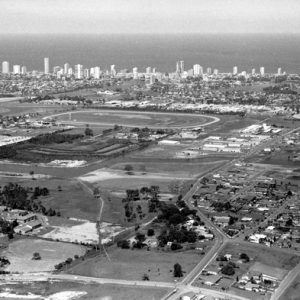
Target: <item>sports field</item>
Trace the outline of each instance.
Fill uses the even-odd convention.
[[[116,124],[124,126],[133,127],[165,128],[185,128],[201,126],[205,126],[219,121],[219,119],[215,117],[194,114],[180,113],[168,113],[148,112],[105,110],[94,111],[77,111],[70,113],[65,113],[48,116],[57,118],[58,121],[70,124],[108,125],[112,126]]]

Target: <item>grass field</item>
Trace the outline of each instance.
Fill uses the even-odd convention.
[[[68,281],[51,281],[47,282],[23,283],[1,285],[1,288],[11,290],[11,292],[17,293],[25,295],[29,292],[35,295],[41,295],[41,299],[45,299],[44,297],[52,296],[52,299],[61,299],[58,293],[66,291],[84,292],[87,294],[75,299],[82,300],[126,300],[130,299],[135,300],[158,300],[168,293],[168,289],[154,288],[148,288],[132,287],[120,286],[105,284],[86,284]],[[57,295],[57,298],[53,297]]]
[[[279,299],[280,300],[299,300],[300,298],[300,275],[298,275],[294,281],[291,284],[286,291]]]
[[[166,252],[153,250],[149,251],[143,250],[130,250],[120,249],[113,246],[108,249],[108,251],[111,261],[108,261],[106,257],[100,256],[84,262],[70,269],[68,273],[88,276],[120,279],[133,280],[141,280],[144,274],[148,274],[150,280],[161,281],[166,281],[170,282],[174,281],[173,272],[173,267],[175,263],[180,263],[186,275],[202,258],[198,250],[191,250],[183,252]]]
[[[85,248],[81,246],[77,245],[64,243],[54,242],[47,241],[39,239],[28,239],[22,239],[14,241],[9,244],[8,248],[2,251],[0,255],[7,257],[11,264],[7,266],[6,270],[12,272],[34,272],[49,271],[54,270],[54,266],[59,263],[64,261],[69,257],[73,258],[75,254],[80,256],[85,254]],[[38,252],[41,256],[41,260],[32,260],[33,254],[34,252]]]
[[[68,121],[76,123],[93,124],[107,124],[112,125],[116,124],[125,126],[146,127],[158,128],[179,127],[177,128],[183,127],[200,126],[200,125],[213,120],[211,117],[202,115],[192,114],[159,113],[127,111],[100,110],[96,111],[84,111],[72,112],[70,121],[70,113],[62,114],[57,116],[57,121]]]
[[[100,208],[99,200],[95,199],[76,179],[50,178],[34,180],[30,179],[24,179],[5,177],[1,178],[1,183],[4,184],[11,182],[16,182],[26,187],[47,187],[49,190],[49,195],[44,197],[38,198],[47,209],[51,208],[61,212],[61,217],[71,217],[81,219],[86,219],[91,221],[95,221]],[[61,191],[57,190],[60,185]]]
[[[233,255],[232,261],[238,261],[240,253],[246,253],[250,258],[250,263],[245,263],[239,264],[239,269],[236,269],[236,275],[240,276],[247,272],[250,267],[256,262],[257,262],[277,268],[288,270],[292,269],[296,264],[300,262],[300,256],[293,255],[279,250],[266,247],[257,246],[249,243],[245,243],[241,244],[237,243],[230,243],[223,249],[220,255],[231,254]]]

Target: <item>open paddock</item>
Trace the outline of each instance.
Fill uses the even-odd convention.
[[[174,264],[179,263],[184,271],[184,275],[191,271],[194,266],[202,259],[202,256],[198,250],[190,250],[182,252],[168,252],[152,250],[151,251],[141,250],[129,250],[117,248],[116,246],[112,246],[109,250],[110,261],[109,262],[105,256],[99,256],[83,262],[69,270],[68,273],[88,276],[132,280],[141,280],[144,274],[148,275],[150,280],[174,282],[173,269]]]
[[[14,241],[10,243],[7,249],[1,251],[1,255],[6,257],[11,263],[6,267],[5,271],[16,272],[35,272],[50,271],[54,270],[54,266],[59,263],[64,261],[69,257],[73,258],[75,254],[76,255],[84,255],[86,251],[85,247],[77,245],[65,243],[47,241],[45,240],[27,238],[29,239],[21,239]],[[41,255],[41,260],[32,260],[33,255],[36,251]]]

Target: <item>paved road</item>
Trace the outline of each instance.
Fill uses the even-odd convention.
[[[151,288],[175,289],[179,296],[185,293],[190,292],[201,293],[206,295],[210,295],[216,297],[220,297],[235,300],[249,300],[246,298],[234,295],[219,291],[215,291],[210,289],[200,288],[182,285],[183,284],[177,284],[170,282],[143,281],[120,280],[116,279],[103,278],[99,278],[83,276],[66,274],[31,273],[24,274],[4,275],[0,275],[0,282],[3,281],[6,283],[15,282],[33,282],[54,280],[69,281],[83,283],[89,283],[108,284],[128,286],[134,287]],[[167,298],[170,299],[178,299],[176,298]],[[167,296],[173,297],[169,294]]]
[[[200,124],[184,125],[185,124],[177,125],[167,125],[165,126],[161,125],[157,126],[153,125],[146,126],[153,129],[168,128],[174,128],[178,129],[185,128],[206,127],[212,124],[220,121],[220,119],[214,116],[203,115],[199,114],[187,113],[165,112],[150,112],[130,110],[125,110],[103,109],[104,110],[98,109],[100,110],[88,110],[72,111],[55,114],[44,117],[43,119],[47,119],[64,115],[69,115],[70,113],[74,115],[78,113],[99,113],[103,112],[107,113],[112,112],[110,113],[126,114],[124,115],[135,114],[158,115],[177,116],[202,117],[213,120]],[[65,121],[60,120],[60,123],[67,124],[80,124],[80,125],[89,123],[91,125],[99,125],[104,126],[102,125],[114,126],[117,122],[108,123],[110,122],[104,122],[98,121],[100,122],[81,121],[69,120],[63,120]],[[141,124],[122,124],[121,118],[117,123],[126,127],[141,127]]]
[[[290,271],[280,284],[278,288],[276,290],[272,295],[270,299],[271,300],[278,300],[284,293],[293,282],[300,273],[300,264],[298,264],[295,268]],[[300,296],[299,297],[300,299]]]

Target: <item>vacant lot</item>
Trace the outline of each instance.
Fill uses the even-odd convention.
[[[7,284],[0,286],[4,289],[9,289],[11,293],[17,293],[25,295],[29,292],[35,295],[42,295],[41,299],[46,299],[43,297],[54,297],[50,299],[63,299],[58,297],[64,293],[62,292],[83,292],[87,293],[79,298],[74,298],[72,299],[89,300],[126,300],[130,299],[135,300],[160,300],[168,291],[167,289],[153,288],[146,288],[132,287],[120,286],[105,284],[85,284],[77,282],[63,281],[55,281],[53,282],[37,282],[25,284],[24,283],[14,284]]]
[[[280,300],[298,300],[300,299],[299,294],[300,296],[300,274],[292,283],[288,289],[286,291],[279,299]]]
[[[183,252],[166,252],[153,250],[149,251],[143,250],[130,250],[120,249],[115,247],[108,248],[108,251],[111,261],[108,261],[106,257],[99,256],[74,267],[69,271],[70,273],[88,276],[133,280],[141,280],[144,274],[147,274],[151,280],[160,281],[174,281],[173,272],[173,268],[174,264],[179,263],[187,274],[202,258],[198,250],[191,250]]]
[[[86,251],[84,247],[77,245],[57,242],[53,242],[37,239],[20,239],[13,242],[9,244],[8,248],[2,251],[0,255],[7,257],[11,264],[7,266],[6,270],[12,272],[34,272],[49,271],[54,270],[54,266],[70,257],[72,258],[76,255],[82,256]],[[41,255],[41,260],[32,260],[33,255],[36,251]]]

